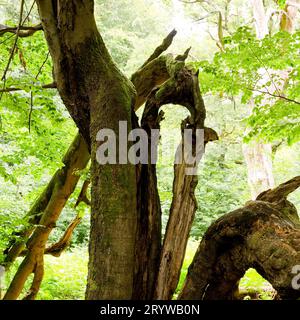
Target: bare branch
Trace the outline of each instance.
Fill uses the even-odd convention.
[[[27,37],[32,35],[36,32],[42,30],[43,30],[42,25],[43,24],[39,24],[35,26],[20,26],[19,31],[18,37],[22,38],[23,37]],[[18,34],[17,33],[18,27],[11,27],[4,25],[0,24],[0,36],[2,36],[6,33]]]
[[[158,57],[165,51],[169,48],[172,43],[173,39],[177,33],[177,32],[174,28],[167,36],[163,41],[155,50],[151,55],[145,62],[142,66],[141,68],[142,68],[150,62],[154,60],[154,59]]]
[[[19,91],[25,90],[23,88],[13,87],[10,87],[6,88],[0,89],[0,93],[5,93]],[[55,82],[54,82],[40,86],[41,89],[56,89],[57,87]]]
[[[86,179],[88,180],[85,180],[82,186],[82,188],[79,195],[75,205],[75,209],[81,202],[83,202],[88,205],[90,205],[90,201],[87,196],[88,186],[89,188],[90,183],[90,179]]]
[[[16,36],[10,56],[2,77],[2,81],[5,81],[7,73],[15,51],[18,39],[20,29],[22,24],[22,20],[24,5],[24,0],[21,1],[20,11],[19,22],[18,26],[16,30]],[[4,86],[5,88],[5,84],[4,82]]]
[[[292,99],[289,98],[283,95],[278,94],[274,94],[268,91],[265,91],[257,89],[249,88],[245,88],[250,91],[257,92],[271,96],[277,98],[290,102],[300,105],[300,102],[296,100]]]
[[[77,215],[74,220],[70,223],[63,235],[58,242],[45,249],[45,254],[50,254],[57,257],[61,255],[61,254],[68,246],[71,240],[73,233],[73,232],[80,222],[81,222],[82,218],[78,215]]]

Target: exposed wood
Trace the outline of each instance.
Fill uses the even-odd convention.
[[[179,165],[175,165],[175,177],[173,190],[174,196],[173,202],[161,256],[159,270],[154,295],[154,299],[168,299],[173,293],[176,288],[183,260],[189,232],[196,208],[196,203],[194,195],[194,190],[197,183],[195,176],[187,176],[185,170],[191,165],[184,163]],[[168,64],[168,68],[171,78],[158,88],[153,90],[147,101],[143,117],[145,119],[151,119],[154,124],[158,116],[159,107],[170,103],[183,105],[190,111],[191,115],[184,123],[184,128],[197,129],[204,129],[205,109],[199,87],[198,78],[198,74],[185,67],[184,61],[188,54],[188,49],[183,56],[179,56]],[[196,168],[200,159],[198,158],[197,163],[194,164]],[[181,219],[184,214],[186,219]],[[179,185],[176,191],[176,185]],[[206,132],[210,132],[207,128]],[[201,152],[201,149],[196,152]]]
[[[59,240],[59,241],[53,244],[45,249],[45,254],[50,254],[54,256],[59,257],[62,253],[62,252],[66,250],[69,245],[74,231],[77,226],[78,226],[82,219],[78,214],[74,219],[69,225],[65,231],[63,235]]]

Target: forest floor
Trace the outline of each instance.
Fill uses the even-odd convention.
[[[45,256],[45,276],[41,288],[37,297],[38,300],[80,300],[84,299],[85,293],[87,271],[88,255],[87,248],[81,247],[77,247],[63,253],[61,257]],[[274,296],[274,291],[271,285],[264,279],[253,269],[249,269],[241,281],[239,287],[245,299],[272,300]],[[197,241],[189,241],[187,250],[178,287],[176,291],[178,293],[182,286],[189,266],[192,261],[198,245]],[[7,275],[6,273],[5,285],[9,284],[18,266],[18,261]],[[25,286],[25,290],[28,290],[30,283],[31,277]]]

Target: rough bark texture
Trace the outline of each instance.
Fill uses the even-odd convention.
[[[142,105],[153,88],[165,81],[169,76],[167,68],[167,62],[173,60],[172,55],[162,56],[158,56],[171,44],[176,32],[172,31],[163,41],[161,45],[154,52],[138,71],[133,74],[131,79],[137,89],[138,97],[136,100],[134,108],[136,110]],[[28,250],[25,247],[28,236],[33,232],[41,217],[48,203],[56,177],[56,173],[48,186],[27,215],[35,217],[35,221],[32,217],[31,224],[17,237],[23,241],[13,243],[8,249],[9,254],[7,259],[10,265],[19,255],[27,254]],[[160,236],[161,230],[157,227],[161,224],[160,220],[152,219],[145,210],[143,213],[143,219],[138,219],[139,228],[144,230],[146,229],[153,234],[151,243],[146,236],[141,238],[139,242],[141,248],[148,246],[154,248],[147,251],[153,258],[146,256],[145,260],[149,261],[143,266],[148,270],[151,270],[152,276],[146,282],[153,283],[146,285],[143,290],[139,289],[140,297],[145,297],[150,295],[146,292],[146,288],[153,286],[155,272],[152,271],[153,269],[150,265],[157,260],[161,240]],[[84,147],[77,149],[73,147],[69,149],[74,153],[70,153],[70,158],[74,158],[86,159],[86,162],[81,169],[85,167],[90,157],[88,149],[81,135],[77,135],[75,140]],[[145,225],[147,220],[154,223],[154,230],[150,231],[152,227]],[[142,184],[145,192],[147,188],[145,182],[139,185],[139,193]],[[71,194],[65,194],[66,201]],[[52,253],[47,247],[45,253]],[[148,199],[149,207],[151,207],[151,199]],[[70,168],[70,172],[74,172],[75,168]],[[141,266],[138,271],[143,272]],[[144,208],[148,207],[143,204]],[[137,289],[137,284],[134,289]],[[142,202],[140,202],[139,209]],[[142,252],[137,250],[137,252]]]
[[[189,269],[184,286],[179,298],[203,300],[234,299],[238,298],[237,284],[248,268],[255,268],[265,279],[269,281],[277,292],[277,299],[296,299],[300,297],[300,291],[292,288],[292,279],[296,276],[292,272],[293,267],[300,264],[300,226],[298,214],[292,203],[287,200],[288,194],[300,186],[300,178],[299,176],[274,189],[266,191],[259,195],[255,201],[250,201],[242,208],[234,211],[222,217],[212,224],[205,234],[196,253],[194,260]]]

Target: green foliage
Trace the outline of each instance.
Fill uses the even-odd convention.
[[[87,267],[88,257],[86,249],[79,248],[75,248],[70,252],[66,252],[59,258],[49,256],[45,256],[45,276],[40,290],[37,297],[37,300],[84,300],[87,274]],[[6,273],[5,282],[6,289],[19,265],[20,261],[19,259],[7,275]],[[32,279],[30,276],[22,293],[25,294],[29,288]]]
[[[180,29],[172,47],[172,52],[179,55],[192,44],[191,64],[200,70],[200,82],[207,109],[206,125],[213,128],[219,133],[220,141],[208,144],[199,169],[199,181],[196,191],[198,206],[177,292],[181,289],[189,265],[193,257],[200,239],[210,224],[222,215],[240,206],[250,198],[247,183],[246,167],[243,160],[241,146],[243,141],[251,139],[286,140],[291,147],[282,144],[274,156],[274,171],[277,184],[295,175],[300,170],[299,141],[300,133],[299,118],[299,105],[290,101],[275,98],[254,90],[264,91],[267,86],[280,85],[280,71],[289,69],[289,76],[283,94],[290,99],[300,101],[299,75],[300,63],[299,55],[300,31],[292,35],[282,32],[269,35],[262,40],[257,40],[253,30],[247,26],[241,27],[241,21],[250,20],[251,12],[248,1],[233,0],[229,11],[239,17],[226,22],[228,30],[236,30],[224,38],[224,52],[219,52],[201,25],[192,33],[191,21],[206,11],[197,6],[174,7],[176,1],[138,0],[123,0],[113,1],[97,0],[95,9],[97,24],[106,44],[118,66],[128,75],[135,71],[174,26]],[[23,217],[58,168],[62,165],[61,159],[77,130],[56,91],[41,89],[41,85],[52,82],[52,66],[43,32],[37,32],[33,37],[18,39],[17,49],[9,68],[5,83],[1,81],[0,86],[21,88],[23,90],[2,94],[0,102],[0,264],[3,257],[1,254],[12,234],[25,224]],[[77,213],[84,217],[72,236],[71,251],[66,252],[59,258],[45,256],[45,276],[38,299],[84,299],[87,268],[87,256],[86,249],[89,231],[89,208],[82,204],[78,208],[73,209],[80,190],[79,185],[70,199],[49,239],[49,244],[57,241]],[[160,161],[157,166],[159,189],[163,214],[163,225],[165,229],[172,199],[173,167],[174,154],[168,154],[164,161]],[[180,122],[189,114],[182,107],[168,106],[163,109],[166,113],[162,126],[163,131],[161,144],[162,150],[172,143],[178,144],[180,140]],[[0,12],[1,23],[5,21],[9,25],[17,25],[19,1],[3,1],[4,5]],[[244,288],[258,288],[261,292],[260,298],[268,298],[268,293],[264,292],[266,282],[251,269],[246,274],[241,283]],[[0,37],[0,75],[4,71],[15,38],[10,33]],[[19,260],[5,279],[7,285],[18,266]],[[215,25],[217,15],[211,14],[206,23]],[[291,198],[299,208],[299,192],[293,194]],[[88,171],[84,170],[80,173],[82,182],[88,175]],[[212,5],[220,8],[224,2],[217,0]],[[30,25],[38,21],[34,10]],[[238,13],[241,7],[244,9],[242,19]],[[279,1],[280,8],[285,5],[285,1]],[[177,128],[177,135],[169,129]],[[254,110],[249,117],[250,108]],[[221,9],[224,18],[225,9]]]
[[[243,291],[248,292],[255,292],[258,300],[273,300],[274,298],[275,292],[273,288],[269,282],[265,280],[262,276],[257,273],[255,269],[249,268],[251,269],[248,269],[244,276],[240,281],[239,285],[239,289],[242,293]],[[252,296],[246,295],[243,300],[250,300]]]
[[[181,271],[180,278],[174,296],[175,300],[181,290],[183,286],[188,270],[189,267],[192,262],[197,249],[199,245],[199,242],[193,241],[189,241],[187,247],[183,264]]]
[[[231,97],[240,97],[241,104],[254,104],[253,112],[247,121],[250,130],[245,140],[256,138],[271,141],[284,139],[290,144],[299,140],[300,136],[299,118],[300,88],[299,74],[300,62],[298,55],[300,34],[298,31],[292,35],[286,32],[279,32],[270,36],[266,36],[263,40],[258,40],[251,29],[247,27],[240,27],[233,35],[224,38],[225,51],[216,53],[211,61],[201,61],[195,64],[201,71],[200,76],[203,92],[209,92],[216,95]],[[271,96],[271,95],[286,97],[287,99]],[[283,81],[285,85],[282,93],[282,86]]]

